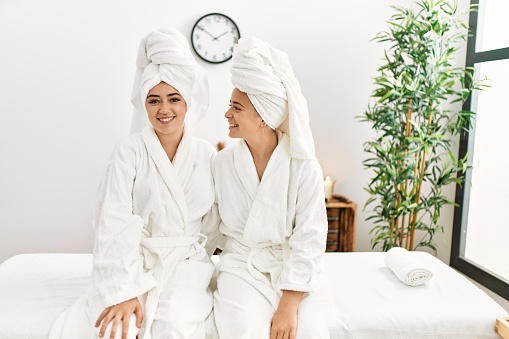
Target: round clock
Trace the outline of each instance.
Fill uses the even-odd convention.
[[[218,13],[211,13],[205,15],[198,19],[193,28],[191,34],[191,45],[198,56],[205,61],[212,63],[221,63],[231,59],[234,45],[236,45],[240,37],[240,33],[238,28],[234,21],[226,15]]]

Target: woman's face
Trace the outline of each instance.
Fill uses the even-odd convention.
[[[182,132],[187,108],[186,102],[179,92],[173,87],[164,82],[161,82],[151,89],[147,95],[145,105],[149,120],[157,134],[170,135]]]
[[[230,103],[230,107],[224,116],[228,119],[229,125],[229,136],[232,138],[238,138],[249,139],[262,131],[263,121],[260,115],[259,115],[250,101],[247,94],[235,88],[232,93]]]

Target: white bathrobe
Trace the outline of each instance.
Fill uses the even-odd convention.
[[[144,309],[144,320],[138,338],[205,338],[205,319],[210,315],[213,303],[211,291],[208,287],[214,268],[204,247],[206,238],[202,234],[202,219],[209,213],[214,200],[210,163],[215,151],[209,143],[194,137],[185,131],[172,164],[152,128],[148,126],[140,133],[132,135],[119,144],[113,155],[102,180],[96,201],[94,227],[96,232],[93,261],[93,270],[88,294],[61,316],[54,325],[49,339],[96,338],[99,330],[92,327],[103,309],[138,296]],[[136,338],[135,315],[132,315],[129,337]],[[117,338],[121,332],[120,326],[117,330]],[[104,338],[109,338],[109,331]]]
[[[271,321],[284,289],[306,292],[299,307],[297,338],[328,338],[327,322],[329,309],[327,282],[322,273],[322,256],[325,250],[327,229],[327,223],[323,190],[323,175],[316,159],[294,159],[290,157],[288,136],[278,132],[279,142],[271,157],[260,183],[250,151],[243,140],[234,146],[219,152],[213,162],[213,170],[218,208],[221,220],[220,230],[227,238],[221,258],[214,303],[214,312],[220,338],[254,338],[258,339],[269,338]]]

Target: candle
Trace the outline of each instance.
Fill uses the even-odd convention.
[[[328,201],[332,198],[334,183],[335,185],[336,180],[331,180],[329,176],[327,176],[324,182],[324,190],[325,200]]]

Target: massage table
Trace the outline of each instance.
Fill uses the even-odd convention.
[[[358,339],[441,339],[500,338],[495,329],[496,319],[499,332],[506,331],[508,313],[484,292],[455,270],[429,254],[422,252],[409,252],[433,271],[433,278],[425,284],[413,287],[404,284],[384,265],[384,252],[327,252],[325,256],[324,263],[330,279],[335,310],[331,316],[333,320],[330,327],[331,339],[347,338]],[[92,266],[92,254],[24,254],[13,256],[0,264],[0,339],[46,339],[55,318],[85,293]]]

